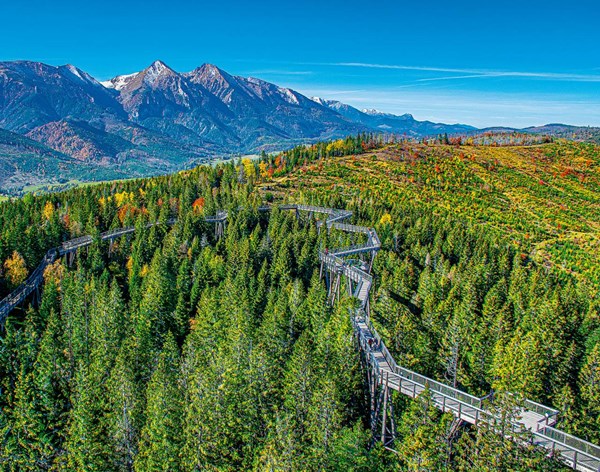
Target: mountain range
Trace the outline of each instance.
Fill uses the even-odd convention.
[[[459,124],[451,125],[415,120],[411,114],[396,115],[370,110],[360,110],[340,102],[313,97],[309,98],[295,91],[259,79],[234,76],[211,64],[205,64],[189,72],[180,73],[158,60],[142,71],[101,82],[73,65],[53,66],[31,61],[0,62],[0,190],[11,191],[47,183],[65,183],[70,180],[112,178],[158,174],[189,167],[213,158],[281,149],[301,143],[334,138],[365,131],[391,132],[416,137],[440,134],[463,134],[477,131],[474,127]]]

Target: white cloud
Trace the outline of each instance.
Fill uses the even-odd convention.
[[[267,69],[263,70],[256,70],[245,73],[253,76],[262,75],[269,75],[302,76],[307,76],[315,74],[313,71],[298,71],[278,69]]]
[[[310,96],[316,95],[325,98],[331,97],[360,109],[365,108],[375,108],[382,111],[398,114],[411,113],[416,119],[450,123],[464,123],[479,127],[498,126],[524,127],[558,122],[576,125],[600,126],[600,99],[586,100],[580,98],[558,97],[551,95],[538,95],[510,93],[497,93],[442,91],[429,92],[420,90],[407,89],[400,92],[392,88],[386,88],[370,90],[354,90],[336,89],[332,87],[310,88],[298,86],[299,91]]]
[[[545,72],[499,71],[482,69],[430,67],[388,64],[367,63],[359,62],[337,62],[332,63],[319,63],[313,65],[344,67],[370,68],[379,69],[451,73],[461,74],[461,76],[457,76],[424,79],[420,79],[421,81],[434,80],[439,80],[495,77],[509,77],[539,79],[546,79],[560,81],[591,82],[600,82],[600,75],[594,74],[583,74],[567,73]]]

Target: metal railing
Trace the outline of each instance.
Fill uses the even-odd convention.
[[[550,426],[545,426],[533,433],[533,437],[534,443],[545,447],[555,454],[557,453],[575,469],[582,470],[600,471],[600,447],[594,444],[559,430]]]
[[[378,347],[381,351],[384,358],[388,364],[391,371],[405,379],[413,382],[420,386],[425,387],[427,384],[432,392],[436,392],[460,402],[467,406],[476,407],[474,408],[482,409],[484,398],[480,398],[469,394],[461,390],[447,385],[423,375],[398,365],[385,344],[375,329],[370,320],[366,317],[365,323],[374,339],[376,339]]]
[[[524,399],[523,404],[527,410],[544,416],[546,420],[546,426],[551,420],[556,421],[559,411],[539,403],[533,401],[528,399]]]
[[[479,398],[398,365],[366,314],[360,313],[353,318],[353,324],[359,335],[359,345],[375,370],[379,371],[379,379],[385,378],[393,388],[414,398],[428,386],[431,393],[433,402],[443,411],[452,411],[459,417],[468,419],[474,424],[484,421],[491,422],[498,418],[484,408],[486,401],[491,395]],[[537,426],[537,431],[532,431],[520,422],[512,422],[510,434],[528,432],[532,435],[532,443],[544,448],[575,470],[600,472],[600,447],[596,445],[545,424],[552,418],[556,418],[559,411],[528,399],[523,402],[525,409],[544,417],[545,421]],[[372,337],[385,365],[380,362],[366,340],[366,336]],[[362,319],[367,332],[359,326]]]
[[[354,233],[363,233],[369,236],[372,230],[368,227],[355,225],[346,223],[338,223],[340,222],[331,224],[331,228],[338,230],[343,231]]]
[[[21,285],[12,292],[0,302],[0,326],[3,326],[6,318],[10,312],[17,306],[21,304],[40,284],[43,279],[44,272],[47,266],[51,264],[56,260],[57,254],[57,249],[50,249],[46,254],[40,263]]]
[[[320,259],[326,266],[329,270],[341,273],[355,282],[359,282],[365,280],[372,284],[372,276],[361,269],[355,266],[346,263],[345,260],[334,254],[322,252],[319,253]]]
[[[379,250],[379,247],[369,244],[356,244],[358,245],[353,245],[337,249],[336,249],[331,253],[339,257],[344,257],[355,254],[362,253],[370,252],[374,251]]]
[[[51,264],[59,257],[74,252],[83,247],[89,246],[93,243],[94,239],[91,235],[85,235],[63,242],[60,246],[48,250],[46,254],[40,263],[22,284],[0,301],[0,327],[3,327],[7,316],[11,311],[25,301],[41,284],[46,267]],[[104,232],[100,234],[100,239],[104,241],[114,239],[121,236],[135,232],[136,227],[126,227]],[[207,217],[206,221],[211,222],[209,219],[214,218],[213,222],[220,222],[227,218],[227,212],[223,211],[219,211],[216,216]],[[169,225],[175,224],[177,218],[172,218],[165,222]],[[161,224],[158,222],[153,222],[146,225],[147,228]]]

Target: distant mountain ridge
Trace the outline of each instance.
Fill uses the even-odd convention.
[[[69,167],[83,163],[79,177],[89,180],[91,175],[107,178],[154,175],[190,167],[215,157],[277,150],[299,144],[342,137],[360,132],[387,132],[414,137],[442,134],[459,134],[477,132],[476,128],[460,124],[452,125],[415,120],[411,114],[397,115],[370,110],[360,110],[337,101],[307,97],[293,90],[258,79],[232,75],[212,64],[204,64],[189,72],[179,73],[160,60],[141,71],[116,77],[102,83],[84,71],[72,65],[54,66],[32,61],[0,62],[0,129],[27,137],[69,161]],[[5,143],[0,150],[0,160],[14,163],[19,150]],[[48,163],[45,181],[51,181],[59,176],[51,175],[55,167]],[[20,177],[14,182],[27,180],[20,171],[15,171]],[[1,167],[7,172],[16,167],[12,164]],[[561,127],[561,133],[571,132]],[[88,168],[99,169],[91,173]]]
[[[409,115],[397,116],[361,112],[347,105],[325,100],[312,100],[297,92],[259,79],[234,76],[211,64],[205,64],[187,73],[178,73],[162,61],[156,61],[140,72],[118,76],[108,81],[100,82],[82,70],[70,65],[56,67],[30,61],[0,62],[0,128],[27,135],[49,146],[70,154],[65,138],[59,134],[68,134],[72,140],[84,122],[100,132],[86,131],[72,151],[73,157],[105,161],[126,159],[131,155],[153,157],[153,152],[131,138],[146,135],[159,148],[178,146],[174,142],[193,148],[193,156],[252,152],[283,147],[312,139],[328,139],[362,131],[386,130],[417,135],[440,129],[427,122],[417,122]],[[131,145],[106,145],[107,141],[117,141],[130,140]],[[447,128],[449,132],[474,128],[454,125]],[[182,158],[191,151],[179,149]],[[103,133],[115,135],[115,140],[108,139]],[[84,152],[84,148],[94,149],[88,153]]]
[[[404,134],[410,137],[420,137],[447,133],[448,134],[457,134],[470,132],[476,130],[476,128],[468,125],[458,124],[447,124],[435,123],[428,121],[421,121],[415,120],[411,114],[396,115],[379,111],[374,109],[369,109],[359,110],[351,106],[335,100],[328,100],[313,96],[312,100],[337,112],[351,121],[359,123],[369,129],[385,132]]]
[[[58,129],[47,124],[68,121],[85,122],[95,128],[125,138],[130,134],[152,136],[158,148],[175,147],[180,143],[193,148],[193,157],[252,152],[283,147],[312,139],[323,139],[355,133],[365,129],[360,124],[351,122],[339,114],[310,100],[297,92],[257,79],[233,76],[213,65],[206,64],[188,73],[178,73],[161,61],[156,61],[140,72],[119,76],[101,83],[85,72],[71,65],[56,67],[30,61],[0,62],[0,127],[21,134],[31,133],[40,142],[54,142],[56,137],[46,136],[45,129]],[[104,159],[126,159],[129,155],[92,143],[99,149],[104,150]],[[158,157],[150,150],[133,143],[136,154]],[[182,162],[191,149],[179,149]]]

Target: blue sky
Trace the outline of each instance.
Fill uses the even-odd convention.
[[[499,2],[402,0],[371,2],[350,0],[254,1],[118,1],[86,2],[78,1],[0,0],[0,60],[32,59],[56,65],[71,63],[102,79],[142,69],[159,58],[178,71],[187,71],[207,61],[235,74],[256,76],[305,93],[340,100],[361,108],[369,107],[396,113],[412,113],[418,119],[468,123],[478,126],[501,125],[524,126],[556,122],[600,126],[600,2],[589,0],[556,1],[510,0]]]

